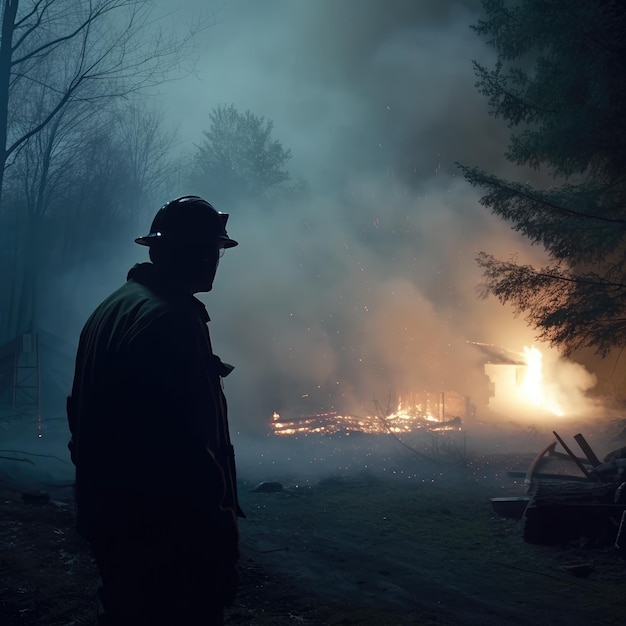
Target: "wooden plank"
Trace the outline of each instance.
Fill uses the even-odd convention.
[[[617,536],[615,542],[615,547],[619,554],[622,555],[626,552],[626,509],[622,514]]]
[[[615,484],[608,484],[596,483],[588,481],[538,481],[533,496],[533,503],[540,503],[559,504],[574,503],[602,504],[614,506]],[[617,505],[623,508],[625,505]]]
[[[534,472],[532,476],[534,480],[546,480],[569,481],[589,483],[589,480],[583,476],[573,476],[569,475],[539,472]],[[512,478],[527,478],[527,472],[521,471],[507,471],[507,475]]]
[[[571,456],[567,454],[556,451],[549,451],[548,456],[560,459],[569,460],[571,460]],[[579,457],[577,457],[580,462],[582,463],[586,463],[590,464],[589,460],[585,458]]]
[[[559,442],[570,457],[576,464],[586,477],[591,480],[595,480],[594,479],[584,466],[569,448],[558,434],[554,430],[553,432],[554,436],[556,437],[558,442]]]
[[[525,487],[528,492],[531,488],[533,483],[533,477],[536,471],[539,464],[546,454],[550,454],[554,452],[554,449],[556,445],[556,440],[548,444],[544,449],[539,452],[532,462],[528,469],[526,473],[525,480]]]
[[[596,467],[602,463],[595,454],[582,434],[578,434],[574,435],[574,438],[577,442],[583,452],[593,467]]]

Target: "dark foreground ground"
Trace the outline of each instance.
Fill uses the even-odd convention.
[[[243,481],[241,485],[241,500],[248,517],[242,521],[241,591],[235,606],[228,610],[228,624],[255,625],[481,625],[623,625],[626,613],[626,565],[610,545],[583,547],[582,541],[560,546],[536,546],[523,543],[521,521],[495,515],[489,497],[523,494],[522,480],[511,478],[507,470],[525,468],[528,458],[511,455],[483,455],[452,465],[413,459],[413,467],[421,471],[382,474],[366,470],[335,472],[317,479],[284,478],[281,491],[255,490],[258,484]],[[0,493],[0,625],[80,625],[93,623],[93,591],[97,577],[86,547],[73,530],[72,505],[58,501],[41,506],[24,504],[20,492],[5,488]]]

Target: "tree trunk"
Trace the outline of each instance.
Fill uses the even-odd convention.
[[[7,159],[8,116],[9,106],[9,90],[11,70],[13,37],[15,26],[15,20],[20,0],[3,0],[2,22],[0,46],[0,167],[0,207],[2,203],[2,194],[4,178],[4,171]]]

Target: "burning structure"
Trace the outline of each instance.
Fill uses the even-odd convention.
[[[275,411],[271,418],[270,427],[272,434],[283,437],[361,433],[368,434],[392,433],[397,435],[423,431],[438,432],[461,429],[463,425],[477,418],[517,420],[579,416],[584,412],[589,412],[593,406],[578,387],[575,392],[562,387],[552,371],[544,373],[543,354],[537,347],[525,347],[518,353],[491,345],[471,342],[482,354],[481,362],[484,376],[484,389],[475,389],[476,396],[482,399],[477,410],[470,397],[453,391],[412,393],[403,397],[394,409],[383,410],[377,406],[374,415],[357,415],[335,411],[323,411],[287,417]],[[576,365],[560,362],[568,383],[579,374]],[[587,389],[593,386],[593,378],[585,371]]]
[[[559,371],[547,371],[544,367],[544,354],[535,346],[525,346],[521,352],[512,352],[484,344],[475,344],[485,355],[484,371],[489,380],[489,399],[487,407],[490,412],[496,415],[506,415],[510,417],[535,419],[540,417],[561,418],[571,415],[580,415],[593,409],[592,403],[584,396],[584,391],[594,386],[595,378],[587,373],[582,366],[561,361],[559,365],[561,376],[559,380]],[[570,388],[562,383],[565,375]],[[579,383],[575,388],[571,388],[571,383]]]
[[[274,435],[284,436],[327,435],[341,433],[348,434],[352,433],[379,434],[387,433],[400,434],[423,430],[437,432],[461,429],[463,421],[472,413],[472,408],[468,397],[452,392],[435,394],[429,393],[414,394],[398,403],[397,408],[392,411],[378,410],[375,415],[359,416],[329,412],[317,413],[284,419],[275,411],[270,426]]]

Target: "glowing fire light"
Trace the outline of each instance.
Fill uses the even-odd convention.
[[[282,419],[279,413],[274,411],[271,422],[271,429],[275,435],[286,436],[303,436],[319,434],[329,435],[340,433],[348,434],[353,433],[380,434],[390,432],[394,434],[407,433],[422,429],[436,432],[460,430],[462,426],[461,417],[441,420],[434,416],[428,408],[420,404],[405,407],[401,400],[396,410],[384,416],[369,416],[362,417],[350,415],[341,415],[335,412],[319,413],[287,419]]]
[[[524,347],[523,353],[519,353],[520,361],[493,362],[485,364],[485,372],[492,382],[494,392],[489,402],[489,408],[498,413],[502,413],[512,417],[528,416],[534,418],[538,417],[542,412],[560,417],[564,416],[565,412],[554,397],[551,389],[544,379],[542,353],[535,347]]]
[[[544,389],[543,380],[543,371],[542,354],[536,347],[524,347],[524,353],[526,364],[526,373],[523,381],[520,386],[520,391],[528,403],[544,409],[557,416],[563,416],[564,413],[555,401],[551,400],[547,395]]]

